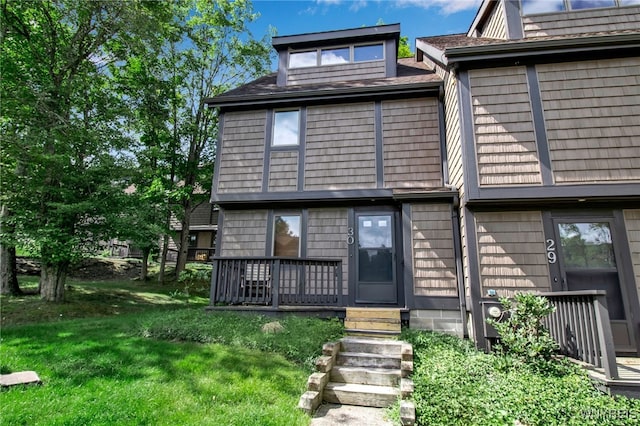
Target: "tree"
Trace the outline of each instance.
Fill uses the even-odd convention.
[[[259,16],[253,12],[251,3],[247,0],[190,0],[183,9],[185,37],[179,44],[184,47],[179,50],[174,72],[179,78],[171,80],[176,84],[175,120],[172,124],[176,130],[175,136],[179,138],[180,157],[178,171],[181,186],[177,193],[178,215],[182,230],[176,267],[176,278],[183,271],[186,263],[192,210],[201,202],[209,198],[212,171],[215,154],[215,138],[217,134],[217,112],[204,105],[203,100],[216,95],[268,72],[271,61],[271,51],[267,36],[261,40],[254,39],[247,26]]]
[[[398,53],[398,58],[404,58],[413,57],[414,55],[415,54],[411,51],[408,40],[408,36],[401,36],[400,39]]]
[[[119,204],[124,188],[118,154],[131,142],[118,126],[126,106],[113,94],[106,65],[114,63],[145,47],[143,41],[157,37],[161,22],[169,20],[168,3],[136,0],[126,2],[69,0],[41,1],[15,1],[3,0],[1,5],[3,34],[2,45],[3,62],[1,90],[2,131],[3,203],[10,210],[14,232],[14,239],[39,254],[42,266],[41,297],[48,301],[64,301],[64,285],[69,264],[92,251],[101,239],[109,237],[119,213]],[[24,167],[24,173],[10,173],[20,162]]]

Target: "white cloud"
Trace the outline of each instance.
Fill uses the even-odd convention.
[[[477,10],[482,0],[316,0],[316,4],[324,6],[331,6],[343,4],[350,4],[349,10],[354,12],[367,7],[370,2],[382,3],[388,3],[392,6],[403,8],[404,7],[417,7],[425,9],[432,9],[443,15],[447,15],[466,10]]]
[[[426,9],[436,9],[440,14],[447,15],[467,10],[477,10],[482,0],[395,0],[394,2],[399,7],[410,7],[408,6],[418,7]]]

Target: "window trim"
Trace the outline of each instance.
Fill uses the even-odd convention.
[[[356,43],[345,45],[327,46],[311,49],[289,50],[287,64],[287,69],[306,69],[316,67],[321,67],[340,66],[350,64],[357,64],[371,62],[382,62],[386,61],[386,52],[384,40],[379,42],[370,42]],[[349,48],[349,59],[348,63],[322,64],[322,52],[328,50],[333,50],[344,49]],[[365,60],[361,61],[355,61],[355,48],[360,47],[366,47],[369,46],[380,46],[382,50],[382,58],[378,59]],[[316,65],[300,66],[291,67],[291,55],[299,53],[309,53],[314,51],[316,54]]]
[[[271,134],[270,147],[278,149],[279,148],[285,148],[299,147],[301,142],[301,131],[302,125],[301,118],[302,114],[300,108],[290,108],[288,109],[277,109],[273,110],[273,121],[271,130]],[[277,144],[275,143],[276,133],[276,126],[277,122],[276,117],[278,113],[285,113],[288,112],[297,112],[297,138],[296,143],[285,143]]]
[[[276,221],[278,217],[293,216],[298,217],[299,221],[298,240],[298,254],[294,257],[301,258],[302,256],[303,230],[303,211],[275,211],[272,213],[271,226],[272,231],[271,234],[271,253],[273,257],[291,257],[289,256],[278,256],[275,252],[275,246],[277,234],[276,227]]]

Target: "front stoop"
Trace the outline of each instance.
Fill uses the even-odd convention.
[[[413,391],[413,382],[407,377],[413,372],[413,353],[411,344],[399,341],[346,337],[337,342],[328,343],[323,346],[323,356],[316,361],[316,372],[309,377],[307,390],[300,400],[299,407],[311,415],[323,401],[347,405],[356,405],[374,407],[389,407],[401,398],[400,413],[402,425],[413,425],[415,421],[415,405],[410,401]]]

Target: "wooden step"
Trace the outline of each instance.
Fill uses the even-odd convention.
[[[340,340],[340,347],[342,352],[350,352],[369,353],[396,356],[401,356],[402,342],[391,340],[379,340],[349,337],[348,337]]]
[[[344,323],[345,329],[360,329],[380,331],[401,331],[401,324],[399,320],[379,319],[361,319],[345,319]]]
[[[329,382],[324,389],[324,400],[332,403],[376,407],[388,407],[394,404],[400,397],[400,390],[396,387],[378,386],[359,384],[343,383]]]
[[[330,379],[333,382],[360,384],[395,387],[399,386],[401,377],[401,370],[397,369],[379,368],[353,367],[347,366],[336,366],[331,370]]]
[[[366,353],[350,352],[340,352],[336,358],[336,365],[343,366],[373,368],[378,368],[401,369],[401,356],[393,356],[387,355]]]
[[[379,339],[379,340],[395,338],[401,334],[400,331],[369,330],[363,329],[345,329],[345,333],[349,336],[356,338],[362,338]]]
[[[347,307],[346,310],[346,318],[373,318],[380,319],[384,318],[389,319],[396,319],[400,320],[400,309],[394,308],[359,308]]]

